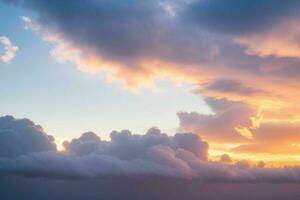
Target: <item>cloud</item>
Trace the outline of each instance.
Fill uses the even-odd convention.
[[[132,0],[127,2],[99,0],[85,1],[61,1],[57,2],[49,1],[25,0],[26,1],[13,1],[17,4],[34,11],[36,17],[22,17],[26,28],[32,30],[55,47],[51,52],[52,56],[62,63],[74,63],[80,70],[91,73],[107,72],[108,80],[121,81],[126,88],[135,88],[151,83],[154,79],[165,78],[182,81],[189,81],[199,85],[199,94],[219,98],[225,98],[236,101],[246,101],[257,106],[263,106],[272,110],[276,107],[292,107],[296,108],[299,96],[296,85],[299,79],[296,65],[299,61],[294,58],[281,56],[278,49],[282,46],[271,47],[271,53],[266,52],[263,57],[260,51],[265,47],[263,42],[258,42],[261,46],[246,42],[253,37],[277,27],[277,24],[283,24],[291,20],[296,20],[298,15],[292,11],[299,5],[295,0],[287,3],[266,1],[250,1],[227,3],[223,1],[151,1],[143,2]],[[236,30],[246,29],[244,34],[235,33],[230,35],[217,24],[212,26],[220,27],[222,30],[211,29],[201,24],[193,23],[194,17],[185,15],[201,13],[208,16],[198,19],[199,23],[214,24],[214,19],[223,18],[225,26],[235,26]],[[278,32],[272,40],[285,41]],[[230,14],[232,10],[237,10],[239,17]],[[258,14],[254,15],[250,10],[257,10]],[[293,31],[289,31],[288,35],[293,38]],[[265,41],[263,36],[259,41]],[[287,51],[285,47],[279,50]],[[297,44],[291,40],[290,44]],[[62,7],[65,12],[60,12]],[[226,14],[227,18],[221,16]],[[235,19],[239,21],[234,23]]]
[[[235,102],[222,99],[218,100],[208,98],[207,101],[215,113],[214,115],[205,115],[194,112],[179,112],[178,115],[180,122],[180,129],[184,131],[189,131],[200,134],[203,138],[209,142],[235,144],[237,145],[226,150],[239,153],[260,154],[269,153],[276,157],[276,154],[291,155],[295,155],[299,154],[300,150],[298,142],[300,138],[300,125],[299,120],[292,121],[270,120],[264,119],[264,116],[249,105],[242,102]]]
[[[284,57],[291,57],[291,58],[295,57],[300,58],[300,49],[298,44],[300,36],[300,30],[298,24],[300,18],[298,18],[288,21],[283,22],[269,29],[262,32],[250,34],[245,36],[238,37],[234,40],[239,44],[246,47],[245,52],[250,55],[257,55],[263,57],[271,56]]]
[[[36,130],[37,126],[27,119],[17,120],[10,117],[3,117],[1,120],[1,134],[13,135],[20,132],[23,137],[21,141],[13,142],[8,139],[1,140],[1,152],[5,152],[5,148],[9,149],[9,146],[24,146],[24,141],[26,141],[26,147],[30,145],[35,150],[23,148],[16,154],[14,150],[8,150],[13,153],[0,155],[0,176],[9,175],[31,177],[41,177],[55,179],[96,179],[102,177],[126,177],[130,176],[135,177],[151,176],[181,178],[190,180],[194,179],[202,181],[223,182],[289,182],[300,181],[300,169],[296,167],[274,168],[264,168],[262,164],[252,165],[246,161],[241,161],[231,164],[226,164],[230,160],[224,156],[222,162],[207,160],[208,143],[202,141],[199,136],[189,133],[179,133],[173,136],[169,136],[160,132],[157,128],[152,128],[144,135],[138,135],[132,134],[128,131],[112,132],[111,137],[111,141],[103,141],[93,133],[89,132],[84,134],[80,137],[69,142],[65,142],[66,152],[60,152],[56,151],[54,146],[46,134]],[[37,135],[41,137],[37,140]],[[51,148],[46,146],[51,144]]]
[[[46,134],[43,130],[41,126],[35,124],[31,121],[27,119],[16,119],[11,116],[7,116],[3,117],[0,117],[0,157],[15,157],[24,154],[36,152],[51,151],[56,151],[56,148],[53,137]]]
[[[259,89],[254,88],[247,86],[246,86],[241,82],[233,80],[227,79],[220,79],[210,83],[204,84],[202,85],[203,89],[200,89],[199,93],[202,94],[211,94],[211,96],[217,96],[217,94],[212,95],[211,93],[220,93],[219,96],[224,96],[224,94],[228,93],[234,95],[246,96],[259,95],[263,95],[266,93],[265,92]]]
[[[135,0],[130,0],[125,2],[115,1],[96,1],[94,0],[86,2],[78,1],[61,1],[57,4],[52,1],[45,1],[27,0],[20,4],[37,12],[38,16],[36,20],[26,20],[27,25],[44,38],[55,45],[52,54],[55,58],[62,62],[71,62],[76,64],[78,68],[84,71],[93,73],[102,72],[108,70],[112,74],[112,78],[121,79],[128,85],[135,85],[144,83],[138,76],[143,76],[144,81],[168,74],[176,74],[182,77],[181,68],[177,69],[177,65],[194,65],[201,60],[208,60],[213,58],[218,52],[217,46],[212,43],[207,43],[207,41],[212,40],[209,36],[197,31],[193,31],[193,27],[182,28],[183,24],[176,15],[170,14],[170,10],[173,4],[168,1],[152,1],[142,2]],[[64,14],[57,10],[56,7],[64,7]],[[80,28],[76,24],[81,24]]]
[[[233,161],[232,160],[231,157],[227,154],[223,154],[222,156],[221,154],[220,161],[221,162],[229,163]]]
[[[246,34],[267,29],[282,20],[291,18],[299,15],[298,10],[300,6],[299,1],[295,0],[282,1],[280,0],[266,0],[262,1],[258,0],[234,0],[229,2],[225,0],[195,0],[189,5],[185,12],[185,17],[189,20],[200,26],[214,31],[218,31],[222,33],[241,34]]]
[[[270,153],[277,154],[296,155],[300,153],[300,148],[298,142],[300,138],[300,125],[299,121],[295,122],[282,122],[278,123],[270,122],[261,123],[259,128],[253,131],[252,132],[254,140],[246,144],[241,145],[232,149],[236,152],[259,153]]]
[[[172,149],[182,149],[190,152],[194,154],[201,159],[207,159],[207,153],[208,147],[207,143],[203,142],[197,135],[191,134],[177,134],[173,137],[172,137],[160,132],[160,130],[156,128],[152,128],[144,135],[133,135],[130,131],[126,130],[119,132],[113,131],[110,136],[111,141],[101,141],[101,139],[93,133],[84,133],[79,139],[74,139],[70,142],[65,142],[64,144],[66,151],[75,153],[79,155],[86,155],[94,152],[98,152],[101,154],[105,154],[112,155],[120,159],[124,159],[128,160],[135,159],[144,159],[147,157],[149,149],[156,146],[162,146],[167,147]]]
[[[257,107],[262,106],[266,109],[273,110],[279,107],[296,109],[300,95],[297,87],[299,76],[297,51],[295,29],[286,28],[281,30],[289,30],[287,34],[276,33],[271,41],[285,41],[285,47],[281,49],[281,42],[273,46],[264,45],[267,41],[263,36],[273,30],[279,30],[282,25],[292,21],[297,25],[298,17],[297,10],[299,3],[293,0],[283,2],[279,1],[235,1],[230,3],[223,1],[181,1],[162,1],[158,0],[143,2],[135,0],[121,1],[94,0],[83,2],[78,0],[53,2],[49,0],[44,1],[30,0],[13,0],[14,4],[33,11],[34,17],[22,17],[26,28],[32,30],[45,40],[53,45],[52,56],[60,62],[74,64],[82,71],[92,73],[106,72],[109,81],[121,81],[123,86],[131,89],[152,83],[155,79],[168,78],[177,81],[189,81],[198,85],[200,95],[209,96],[215,98],[225,98],[236,101],[244,101]],[[295,50],[289,57],[286,47],[293,44]]]
[[[0,55],[0,60],[3,62],[8,63],[15,57],[17,52],[19,49],[18,47],[13,45],[8,37],[4,36],[0,36],[0,45],[2,45],[4,49],[4,51],[3,55]]]
[[[26,119],[17,120],[12,117],[8,116],[1,118],[0,123],[1,142],[0,171],[5,174],[18,174],[26,176],[39,176],[50,177],[73,178],[95,178],[101,176],[122,175],[156,175],[178,177],[193,177],[195,173],[182,157],[194,158],[200,161],[207,160],[208,144],[200,139],[197,135],[185,133],[177,134],[174,136],[169,136],[160,132],[157,128],[152,128],[144,135],[135,135],[126,130],[119,132],[111,132],[111,141],[103,141],[92,132],[85,133],[80,137],[69,142],[64,142],[65,152],[57,152],[54,143],[54,138],[47,135],[43,132],[41,127]]]
[[[214,115],[208,115],[200,114],[196,112],[179,112],[178,115],[180,122],[180,128],[182,129],[201,134],[204,138],[210,141],[227,142],[231,143],[238,142],[246,142],[249,138],[245,136],[241,130],[247,130],[251,131],[256,126],[254,122],[255,117],[257,114],[257,110],[243,103],[239,102],[229,101],[225,99],[216,100],[216,99],[207,98],[206,101],[215,113]]]

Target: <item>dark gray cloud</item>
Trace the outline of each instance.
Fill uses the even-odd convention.
[[[243,95],[254,95],[265,94],[265,92],[264,91],[246,86],[241,82],[233,80],[225,79],[220,79],[210,83],[208,83],[203,85],[203,89],[200,89],[200,94],[204,89],[204,92],[207,91],[226,93],[232,94]]]
[[[65,141],[63,144],[63,145],[66,150],[74,152],[79,155],[86,155],[97,150],[102,144],[102,146],[106,145],[106,142],[102,141],[101,140],[95,133],[91,132],[85,132],[87,133],[83,133],[78,139],[72,139],[72,141],[71,142]]]
[[[279,0],[233,0],[229,2],[225,0],[194,0],[185,11],[185,16],[188,21],[192,21],[200,26],[200,27],[223,33],[246,34],[248,33],[259,32],[268,28],[273,25],[278,23],[282,20],[299,15],[300,2],[296,0],[289,0],[285,1]]]
[[[124,64],[132,68],[140,67],[137,61],[158,58],[168,61],[193,62],[206,58],[210,51],[211,45],[207,45],[207,42],[202,40],[203,35],[195,31],[191,31],[194,27],[188,27],[183,28],[184,25],[177,16],[172,16],[165,8],[163,3],[173,4],[171,2],[156,0],[150,1],[128,0],[124,1],[112,0],[93,0],[87,1],[75,0],[71,1],[33,0],[16,0],[19,4],[34,11],[37,15],[37,20],[41,26],[45,31],[57,33],[64,40],[72,43],[84,50],[86,54],[96,54],[107,60],[113,60]]]
[[[16,119],[11,116],[7,116],[3,117],[0,117],[0,157],[11,157],[18,156],[23,154],[35,152],[50,151],[55,151],[56,149],[53,137],[46,134],[43,130],[41,126],[35,124],[31,121],[27,119]]]

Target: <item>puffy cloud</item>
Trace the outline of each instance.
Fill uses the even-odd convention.
[[[248,105],[241,102],[237,102],[229,101],[225,99],[216,100],[216,99],[207,98],[206,100],[209,105],[216,114],[210,115],[206,115],[195,112],[179,112],[178,115],[180,122],[180,128],[182,129],[201,134],[204,138],[210,141],[228,142],[232,143],[237,142],[243,142],[247,141],[249,137],[241,132],[244,130],[249,130],[254,129],[256,125],[255,121],[257,113],[256,109],[253,108]]]
[[[0,46],[3,46],[4,50],[4,51],[3,55],[0,55],[1,62],[2,61],[6,63],[10,62],[16,55],[17,52],[19,48],[18,47],[13,45],[8,37],[4,36],[0,36]]]
[[[203,141],[199,140],[199,136],[198,136],[194,134],[177,134],[174,136],[174,140],[178,147],[190,152],[191,152],[195,155],[200,158],[206,159],[207,157],[208,144],[205,142],[201,142]]]
[[[223,154],[222,156],[221,154],[220,161],[221,162],[229,163],[233,161],[232,160],[231,157],[227,154]]]
[[[159,175],[177,177],[193,177],[195,172],[181,156],[185,154],[199,161],[207,160],[208,144],[201,140],[199,136],[191,134],[183,133],[170,136],[160,132],[158,128],[152,128],[144,135],[135,135],[126,130],[119,132],[115,131],[111,133],[111,141],[102,141],[98,136],[91,132],[84,133],[78,139],[74,139],[69,142],[64,142],[65,152],[57,152],[54,143],[54,138],[44,133],[41,127],[26,119],[19,120],[9,116],[0,118],[0,133],[1,137],[0,162],[0,171],[6,174],[17,174],[29,176],[39,176],[69,178],[83,178],[114,175]]]
[[[113,177],[111,176],[126,177],[130,176],[139,177],[149,176],[170,177],[174,177],[188,179],[194,179],[203,181],[224,182],[289,182],[300,181],[300,171],[298,167],[275,168],[263,168],[262,164],[252,165],[245,161],[238,161],[233,165],[222,162],[214,161],[208,161],[204,156],[207,152],[208,145],[197,136],[192,134],[177,134],[173,136],[167,136],[155,128],[150,129],[146,135],[138,135],[132,134],[128,131],[116,132],[112,132],[111,137],[111,141],[103,141],[93,133],[89,132],[84,134],[77,139],[73,139],[71,142],[65,143],[66,151],[62,152],[55,151],[55,146],[48,147],[44,145],[46,139],[49,146],[48,136],[39,132],[33,131],[37,126],[28,120],[16,120],[11,117],[5,117],[1,119],[1,132],[12,135],[16,132],[22,132],[23,136],[23,140],[19,140],[13,145],[23,146],[25,141],[29,142],[36,150],[21,149],[24,152],[18,152],[18,156],[6,155],[0,155],[0,169],[1,175],[14,175],[30,177],[46,177],[54,179],[95,179],[101,177]],[[2,140],[1,148],[8,147],[12,142],[8,140]],[[42,135],[44,140],[37,140],[36,134]],[[2,130],[10,130],[15,131],[6,132]],[[38,148],[43,144],[43,149]],[[89,144],[92,148],[88,148]]]
[[[36,152],[52,151],[56,151],[56,148],[53,137],[46,134],[40,126],[35,124],[31,121],[27,119],[16,119],[11,116],[0,117],[0,157],[15,157],[24,154]]]
[[[120,159],[130,160],[135,159],[147,159],[150,150],[156,152],[156,146],[163,151],[160,152],[166,152],[164,150],[172,152],[181,149],[187,151],[193,154],[200,159],[206,160],[208,151],[208,144],[200,139],[200,137],[194,134],[184,133],[179,133],[174,136],[169,136],[163,133],[161,133],[159,129],[155,128],[151,128],[145,135],[136,135],[127,130],[124,130],[120,132],[113,131],[110,136],[111,141],[101,141],[100,138],[93,133],[84,133],[79,139],[74,139],[70,142],[65,142],[65,147],[67,152],[73,152],[79,155],[86,155],[92,153],[97,153],[106,155],[110,155],[116,157]]]
[[[76,139],[72,139],[72,141],[71,142],[65,141],[63,144],[65,150],[74,152],[79,155],[85,155],[90,153],[93,152],[98,149],[100,145],[105,145],[105,142],[102,142],[101,140],[95,133],[91,132],[85,132],[87,133],[83,133],[80,138]]]

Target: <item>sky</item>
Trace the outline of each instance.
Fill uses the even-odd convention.
[[[105,79],[105,74],[81,73],[73,63],[60,63],[49,54],[53,46],[28,29],[20,17],[25,16],[35,16],[34,12],[1,3],[0,7],[1,13],[1,35],[9,38],[19,49],[13,59],[8,62],[1,62],[1,106],[0,111],[1,115],[11,115],[21,118],[27,117],[42,125],[46,131],[63,140],[75,137],[86,131],[93,131],[107,138],[110,132],[114,130],[130,129],[136,133],[142,133],[153,126],[157,126],[173,135],[177,130],[178,120],[176,113],[181,110],[186,111],[200,110],[204,113],[211,113],[210,109],[202,99],[202,97],[192,93],[193,83],[186,81],[177,83],[167,77],[156,81],[155,85],[146,86],[137,90],[127,89],[118,82]]]
[[[300,87],[300,41],[299,14],[300,4],[299,0],[154,0],[150,1],[132,0],[72,0],[0,0],[0,143],[0,169],[4,174],[69,179],[92,179],[104,176],[154,176],[215,182],[272,183],[285,182],[290,183],[299,182],[300,146]],[[52,165],[44,168],[43,163],[51,161]]]

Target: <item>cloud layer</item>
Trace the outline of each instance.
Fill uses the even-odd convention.
[[[255,108],[265,111],[264,118],[274,117],[279,118],[276,113],[268,114],[270,110],[280,109],[299,110],[298,102],[300,95],[298,91],[299,79],[299,50],[297,45],[299,38],[299,31],[297,27],[299,2],[294,0],[283,1],[252,1],[246,0],[229,2],[210,0],[177,1],[159,0],[143,2],[132,0],[121,2],[116,0],[68,1],[7,0],[3,1],[34,11],[36,18],[23,17],[26,27],[31,29],[47,41],[53,44],[54,48],[51,53],[58,61],[74,63],[80,70],[93,73],[109,71],[110,79],[122,81],[126,87],[137,87],[155,79],[165,77],[177,80],[186,80],[196,83],[200,94],[214,98],[226,98],[230,100],[246,102]],[[296,120],[295,113],[291,113],[283,120]]]
[[[202,140],[199,136],[189,133],[179,133],[173,136],[169,136],[161,132],[156,128],[152,128],[144,135],[135,135],[126,130],[119,132],[111,132],[111,141],[102,141],[96,134],[89,132],[85,133],[80,137],[64,143],[66,152],[58,152],[53,144],[53,138],[42,132],[40,127],[25,119],[21,120],[17,120],[12,117],[9,116],[0,118],[0,135],[6,139],[1,140],[0,175],[13,175],[31,177],[45,177],[57,179],[91,179],[103,177],[120,176],[158,176],[200,180],[205,181],[224,182],[300,182],[300,169],[297,167],[273,168],[264,168],[263,162],[256,165],[252,165],[247,161],[242,160],[234,163],[228,155],[222,155],[220,162],[207,160],[208,144]],[[15,137],[22,137],[22,140],[16,140]],[[24,147],[19,151],[15,150],[18,147]]]
[[[298,10],[300,6],[300,3],[296,0],[281,1],[279,0],[264,0],[263,2],[259,0],[234,0],[228,3],[226,0],[195,0],[188,7],[185,14],[188,19],[202,27],[205,27],[217,31],[234,34],[248,34],[252,32],[258,32],[273,26],[279,21],[299,16]]]

